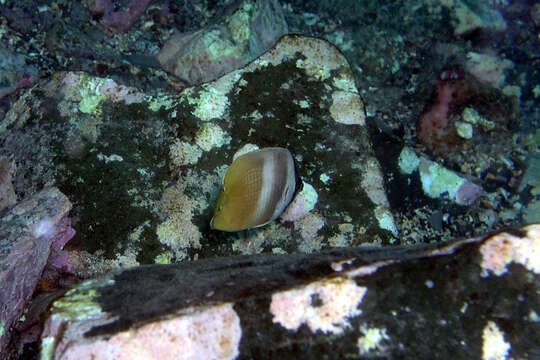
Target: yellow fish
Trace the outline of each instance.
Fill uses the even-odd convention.
[[[262,226],[276,219],[291,201],[295,191],[296,181],[293,156],[286,148],[266,148],[251,152],[238,157],[229,167],[225,176],[223,190],[219,197],[211,224],[212,229],[232,232]]]

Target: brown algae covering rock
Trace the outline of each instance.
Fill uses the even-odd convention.
[[[0,282],[1,286],[0,295],[0,352],[2,354],[10,338],[11,326],[21,316],[24,309],[31,297],[40,278],[51,252],[51,245],[70,230],[63,220],[66,218],[71,208],[71,204],[67,198],[55,188],[47,188],[20,202],[0,217]]]
[[[179,34],[169,39],[158,54],[158,60],[166,71],[174,75],[187,84],[192,85],[198,84],[215,79],[233,70],[240,68],[273,46],[279,37],[287,33],[287,26],[279,3],[275,0],[265,0],[259,1],[245,0],[236,3],[235,8],[220,21],[203,29],[191,33]]]
[[[42,338],[41,359],[106,359],[113,352],[118,359],[128,359],[135,354],[148,358],[171,359],[205,359],[344,358],[348,356],[360,358],[445,358],[447,353],[458,359],[533,358],[537,352],[540,335],[537,310],[540,299],[540,227],[536,224],[477,238],[413,247],[361,248],[343,248],[307,255],[258,255],[221,258],[167,265],[153,265],[134,268],[82,283],[53,304]]]

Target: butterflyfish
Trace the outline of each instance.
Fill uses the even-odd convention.
[[[226,173],[224,180],[223,189],[219,197],[211,223],[213,229],[230,232],[263,226],[277,218],[291,201],[295,191],[296,183],[295,169],[293,157],[287,149],[275,147],[270,147],[250,152],[240,156],[233,161]]]

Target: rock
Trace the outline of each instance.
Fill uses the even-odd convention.
[[[418,140],[434,154],[443,157],[451,162],[453,166],[468,166],[460,171],[476,177],[492,163],[505,154],[512,145],[510,140],[511,136],[504,135],[516,131],[518,109],[515,97],[506,95],[501,90],[486,83],[481,82],[474,76],[459,69],[447,69],[441,73],[439,80],[435,86],[431,104],[425,110],[418,120],[417,128]],[[502,73],[502,68],[495,70],[487,63],[483,65],[487,70],[484,81],[488,81],[489,76],[493,76],[493,81],[504,81],[498,78]],[[495,160],[486,161],[486,156]],[[464,124],[469,130],[463,129]]]
[[[537,153],[532,153],[527,160],[527,168],[521,182],[519,190],[522,194],[526,194],[521,201],[524,207],[524,214],[523,218],[525,223],[533,223],[540,222],[540,178],[538,174],[540,174],[540,155]]]
[[[13,172],[15,171],[15,163],[11,161],[5,157],[0,157],[0,212],[6,208],[13,206],[17,202],[17,198],[13,188],[12,179]]]
[[[408,147],[404,147],[400,154],[398,161],[398,165],[402,173],[409,175],[413,174],[417,169],[424,194],[431,198],[447,197],[452,201],[460,205],[470,205],[476,201],[479,196],[483,193],[482,187],[474,183],[457,173],[448,169],[443,166],[424,157],[418,157],[414,151]]]
[[[73,234],[72,230],[66,224],[66,218],[71,208],[71,203],[57,188],[46,188],[19,203],[0,218],[0,285],[2,289],[0,293],[0,303],[2,307],[0,314],[0,352],[3,352],[10,338],[10,328],[19,317],[32,295],[54,246],[61,248]]]
[[[468,52],[465,64],[466,70],[482,82],[489,84],[497,88],[502,88],[505,83],[505,71],[511,69],[515,66],[511,60],[503,59],[495,55],[478,53],[474,52]]]
[[[213,80],[231,71],[242,67],[274,45],[278,38],[287,33],[287,26],[280,6],[277,0],[265,0],[261,1],[245,0],[236,5],[234,11],[228,13],[221,21],[195,32],[176,35],[168,40],[158,55],[158,59],[164,70],[174,75],[187,84],[193,85]]]
[[[481,187],[473,183],[454,172],[432,161],[422,158],[419,167],[419,172],[423,190],[426,195],[432,198],[437,198],[443,195],[448,196],[453,201],[460,205],[470,205],[481,195],[483,191]]]
[[[344,58],[332,45],[322,40],[297,36],[284,36],[273,48],[245,67],[201,86],[186,89],[180,93],[180,104],[189,104],[189,110],[196,118],[196,130],[191,133],[179,132],[177,143],[183,143],[183,150],[195,145],[204,153],[178,154],[178,145],[172,151],[180,157],[174,164],[186,163],[184,159],[197,159],[195,165],[174,166],[182,176],[191,199],[206,199],[212,214],[217,194],[221,190],[222,178],[235,153],[248,144],[264,147],[278,146],[289,149],[294,155],[300,179],[304,186],[283,216],[283,221],[297,221],[311,212],[313,216],[297,222],[292,229],[285,224],[272,223],[265,227],[248,231],[245,238],[213,231],[206,232],[206,224],[199,226],[204,238],[211,238],[213,243],[222,243],[233,236],[233,249],[246,253],[260,252],[267,246],[275,248],[285,246],[310,252],[328,245],[320,234],[329,231],[344,237],[338,225],[349,222],[353,227],[352,235],[362,228],[387,242],[397,234],[384,192],[383,178],[367,137],[364,107],[352,80],[352,74]],[[270,243],[264,240],[274,238],[283,239]]]
[[[537,3],[533,5],[530,10],[530,16],[536,26],[540,26],[540,4],[538,3]]]
[[[454,29],[454,35],[459,36],[467,34],[476,30],[480,30],[497,32],[501,32],[507,30],[507,25],[503,17],[498,10],[494,9],[493,2],[480,0],[464,1],[466,0],[448,0],[441,3],[450,11],[452,17]]]
[[[89,9],[92,14],[95,15],[103,16],[102,23],[113,33],[123,33],[128,31],[146,9],[150,2],[150,0],[132,0],[127,9],[115,11],[114,4],[111,0],[91,0],[89,3]]]
[[[526,358],[537,351],[537,343],[530,340],[539,338],[537,305],[540,300],[540,225],[536,224],[481,237],[417,247],[361,248],[343,248],[306,255],[259,255],[221,258],[176,264],[138,267],[84,282],[53,303],[42,337],[41,359],[103,359],[113,353],[119,359],[137,356],[162,359],[239,358],[273,359],[278,358],[343,358],[352,354],[364,358],[431,358],[450,353],[457,358]]]
[[[79,276],[85,277],[113,269],[157,262],[179,261],[193,257],[277,251],[314,251],[331,245],[326,234],[332,233],[332,243],[348,246],[354,243],[389,243],[396,240],[398,232],[385,193],[383,175],[373,152],[366,127],[364,106],[347,62],[338,49],[324,40],[293,35],[283,37],[273,48],[243,68],[223,76],[215,81],[188,88],[173,94],[146,94],[108,79],[92,77],[82,73],[59,73],[52,79],[24,95],[13,107],[0,127],[1,152],[14,158],[18,166],[14,182],[16,192],[35,192],[40,183],[54,183],[74,202],[73,218],[79,220],[73,225],[80,237],[81,265],[72,270]],[[225,173],[236,152],[247,144],[260,147],[283,147],[291,151],[296,161],[298,184],[310,184],[299,190],[297,201],[284,218],[263,227],[239,233],[212,231],[209,226]]]
[[[25,55],[14,53],[0,46],[0,99],[10,94],[18,89],[28,87],[32,85],[36,81],[37,71],[34,67],[25,64]]]
[[[313,210],[317,202],[318,198],[317,192],[313,186],[303,181],[301,190],[296,194],[293,200],[286,209],[280,216],[284,221],[295,221],[303,217],[311,211]]]
[[[404,147],[400,153],[398,160],[398,166],[401,172],[408,175],[412,174],[416,170],[420,164],[420,158],[416,154],[412,148],[408,147]]]

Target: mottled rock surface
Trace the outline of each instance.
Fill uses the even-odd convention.
[[[175,35],[165,43],[158,55],[158,60],[166,71],[174,75],[187,84],[194,85],[213,80],[233,70],[240,68],[272,47],[279,38],[287,33],[287,26],[281,8],[277,0],[268,0],[258,1],[246,0],[236,3],[233,8],[220,20],[200,30],[194,32]]]
[[[58,241],[68,240],[74,234],[65,221],[72,204],[57,188],[46,188],[19,203],[0,218],[0,282],[1,286],[0,297],[1,310],[0,315],[0,354],[4,349],[10,338],[11,327],[16,319],[18,319],[34,291],[49,257],[54,243]]]
[[[10,160],[5,157],[0,157],[0,212],[6,208],[8,208],[16,204],[17,198],[13,188],[12,179],[13,173],[15,170],[15,166],[14,162]]]
[[[93,0],[88,3],[89,11],[95,16],[103,16],[102,22],[108,29],[114,33],[123,33],[129,30],[133,24],[137,21],[138,17],[145,11],[151,0],[133,0],[129,2],[129,6],[123,10],[116,10],[114,2],[107,0]]]
[[[105,359],[114,353],[117,359],[128,359],[135,354],[162,359],[191,359],[214,358],[227,359],[324,358],[437,358],[474,359],[533,358],[537,354],[540,335],[538,312],[540,284],[540,225],[532,225],[482,237],[417,247],[345,248],[307,255],[258,255],[195,261],[181,264],[142,266],[82,283],[54,303],[42,336],[42,359]]]
[[[505,1],[482,1],[448,0],[440,3],[449,10],[452,15],[452,24],[454,27],[454,34],[458,36],[470,33],[474,31],[485,31],[500,32],[507,29],[507,24],[501,14],[496,10],[496,6],[505,3]]]
[[[11,52],[0,45],[0,99],[10,94],[20,88],[24,88],[29,86],[35,82],[35,78],[37,74],[37,70],[31,66],[26,65],[25,60],[25,55]]]
[[[532,1],[485,0],[317,1],[278,0],[290,33],[323,38],[335,45],[348,60],[358,92],[337,91],[333,80],[341,71],[331,71],[330,78],[320,81],[312,73],[288,71],[287,64],[261,64],[252,72],[237,72],[229,88],[218,81],[185,90],[183,81],[163,71],[155,55],[173,33],[208,35],[189,56],[225,54],[218,62],[245,49],[250,13],[259,5],[271,2],[234,0],[159,1],[141,0],[30,1],[1,0],[0,11],[0,109],[0,147],[0,153],[9,160],[0,166],[0,194],[9,210],[17,199],[27,198],[48,186],[56,185],[75,202],[73,218],[80,235],[73,243],[77,275],[86,277],[112,269],[150,263],[165,263],[235,254],[317,252],[321,248],[397,242],[412,245],[479,236],[497,230],[540,221],[539,150],[540,139],[538,6]],[[301,167],[297,197],[278,221],[260,229],[230,235],[211,231],[207,227],[225,169],[236,155],[252,148],[284,145],[294,152]],[[454,347],[470,349],[470,345],[482,337],[482,358],[537,358],[540,351],[519,352],[511,341],[517,329],[536,338],[529,325],[538,323],[538,312],[518,313],[531,324],[514,326],[510,312],[517,306],[501,301],[481,309],[485,317],[471,339],[456,341]],[[476,92],[472,86],[446,87],[434,110],[449,110],[446,132],[456,145],[435,153],[420,144],[416,125],[423,112],[430,112],[439,80],[458,79],[467,73],[498,91]],[[201,315],[193,312],[193,318],[171,319],[171,327],[189,329],[187,322],[233,346],[215,348],[210,357],[234,356],[240,318],[234,315],[235,307],[225,304]],[[34,358],[41,314],[56,294],[37,294],[12,329],[13,358]],[[296,287],[273,303],[272,310],[277,311],[280,303],[292,309],[311,304],[327,314],[330,292],[348,300],[341,313],[356,314],[361,296],[363,302],[371,294],[346,283],[344,287],[330,282],[322,287],[331,291],[306,299]],[[310,312],[280,312],[275,318],[286,329],[312,330],[340,331],[340,322],[317,323]],[[394,328],[365,327],[356,343],[368,350],[396,332]],[[421,329],[424,317],[413,323],[416,337],[432,342],[446,337],[448,319],[440,319],[440,330]],[[298,67],[321,69],[326,58],[302,51],[285,58]],[[457,327],[462,329],[486,297],[477,283],[468,303]],[[53,292],[71,281],[50,281],[48,264],[36,290]],[[144,327],[133,337],[176,342],[190,338],[184,334],[174,337],[152,336],[152,327]],[[359,146],[352,140],[352,152],[343,152],[345,141],[330,141],[337,134],[363,142],[367,126],[371,145]],[[28,92],[19,89],[36,81],[25,76],[27,68],[39,69],[39,84]],[[206,326],[212,317],[222,319],[227,337]],[[329,115],[347,127],[316,129]],[[507,249],[511,258],[535,249],[528,246]],[[395,293],[403,302],[424,299],[412,290],[404,296]],[[69,271],[70,258],[59,256],[52,263]],[[355,351],[340,357],[392,357]],[[102,30],[123,31],[136,19],[140,19],[126,32],[108,37]],[[315,280],[305,286],[304,293],[312,293],[322,285]],[[349,161],[359,171],[337,176]],[[533,297],[504,294],[521,305]],[[447,101],[472,91],[473,95],[458,103]],[[456,275],[450,281],[457,290],[464,282]],[[491,246],[505,251],[504,238]],[[499,282],[490,280],[488,288],[503,289]],[[445,268],[451,273],[461,262],[452,262]],[[451,298],[451,285],[438,293]],[[200,69],[202,64],[185,64],[184,69]],[[424,284],[439,291],[433,279]],[[291,81],[275,87],[287,75]],[[440,148],[440,136],[430,142]],[[430,357],[447,357],[447,350]],[[352,116],[339,109],[355,109]],[[152,346],[152,340],[142,345],[143,350]],[[359,153],[361,167],[353,163]],[[476,280],[474,270],[466,280]],[[327,140],[314,143],[322,134]],[[515,289],[523,283],[512,281]]]
[[[364,104],[355,86],[350,67],[340,52],[325,40],[299,36],[284,36],[276,46],[242,69],[230,73],[212,82],[189,88],[173,94],[147,94],[109,79],[92,77],[82,73],[59,73],[51,80],[30,91],[15,104],[0,127],[1,152],[14,158],[18,165],[14,183],[16,194],[33,193],[46,184],[56,184],[74,203],[74,226],[80,237],[80,268],[73,271],[85,277],[112,269],[156,262],[173,262],[189,258],[267,252],[311,252],[332,246],[349,246],[364,243],[388,244],[397,240],[397,232],[384,190],[384,179],[372,150],[365,123]],[[235,233],[212,231],[209,225],[226,170],[237,151],[271,146],[284,147],[293,153],[299,178],[297,197],[282,219],[261,228]]]

